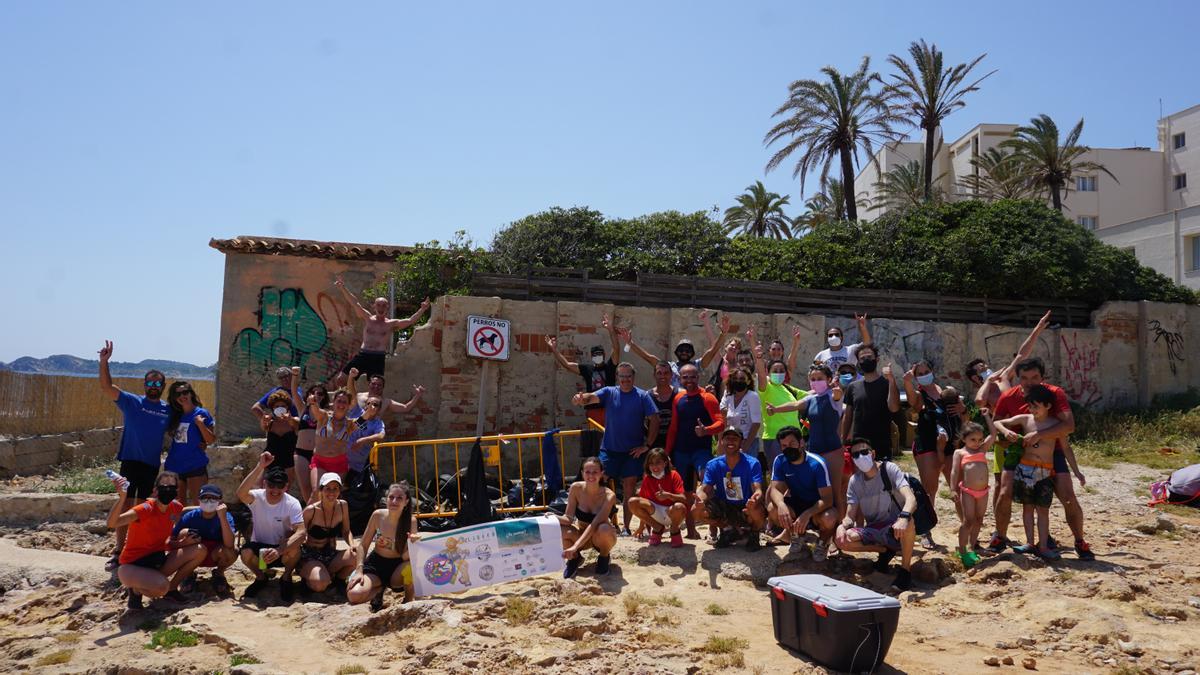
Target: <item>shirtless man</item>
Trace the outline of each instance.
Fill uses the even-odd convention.
[[[368,388],[366,392],[357,392],[356,385],[358,372],[356,368],[351,368],[347,388],[354,397],[354,406],[347,415],[353,418],[360,416],[369,398],[378,398],[383,402],[379,413],[405,414],[415,406],[425,392],[425,388],[417,384],[412,385],[412,395],[408,402],[403,403],[384,396],[383,391],[385,380],[382,375],[371,375],[368,379]]]
[[[335,284],[342,292],[350,303],[359,309],[365,317],[362,343],[358,353],[343,369],[336,379],[335,384],[337,388],[343,387],[352,366],[370,378],[373,375],[380,375],[384,373],[385,357],[390,352],[392,334],[414,325],[430,307],[430,300],[426,298],[415,313],[407,319],[389,319],[390,303],[386,298],[378,297],[373,302],[373,312],[362,305],[358,300],[345,286],[340,274],[335,280]]]

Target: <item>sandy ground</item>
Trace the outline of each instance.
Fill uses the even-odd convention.
[[[204,582],[187,607],[159,602],[142,611],[126,612],[120,592],[101,566],[110,544],[100,523],[46,525],[35,529],[0,528],[0,653],[4,669],[56,673],[264,673],[397,672],[419,668],[450,672],[826,672],[804,657],[781,648],[774,640],[766,579],[777,574],[824,573],[883,591],[892,577],[870,572],[870,556],[835,555],[823,564],[812,563],[807,551],[787,558],[787,549],[717,550],[702,542],[675,550],[622,539],[615,552],[612,574],[594,579],[590,560],[574,581],[542,578],[403,605],[390,595],[383,611],[346,606],[332,592],[285,607],[273,606],[273,586],[256,602],[213,598]],[[1078,562],[1071,551],[1053,565],[1009,552],[989,559],[966,574],[948,550],[918,551],[917,589],[901,595],[900,626],[881,672],[948,673],[1001,671],[1190,673],[1200,665],[1200,567],[1196,544],[1200,536],[1200,511],[1176,509],[1160,517],[1134,491],[1145,488],[1154,472],[1139,466],[1119,465],[1110,470],[1088,469],[1090,488],[1081,492],[1097,562]],[[199,636],[198,645],[159,650],[145,648],[158,626],[177,626]],[[938,500],[942,519],[934,538],[943,543],[955,542],[957,522],[949,501]],[[712,636],[735,638],[731,653],[705,651]],[[1057,507],[1053,531],[1061,542],[1071,539]],[[230,573],[239,599],[249,574]],[[262,664],[232,666],[249,656]]]

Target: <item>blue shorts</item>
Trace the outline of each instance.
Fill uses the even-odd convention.
[[[675,468],[680,474],[683,480],[686,492],[694,492],[697,485],[701,483],[703,479],[707,463],[713,458],[711,450],[701,449],[692,451],[677,451],[673,453],[671,458]]]
[[[643,463],[644,457],[635,457],[627,452],[608,452],[602,449],[599,456],[606,475],[610,478],[619,480],[624,478],[639,477],[643,472],[644,465]]]

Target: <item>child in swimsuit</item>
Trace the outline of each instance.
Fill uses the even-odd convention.
[[[983,427],[973,421],[963,424],[961,435],[963,447],[956,450],[952,458],[951,485],[960,516],[959,541],[957,553],[965,568],[969,569],[979,562],[980,558],[970,545],[979,548],[978,537],[987,509],[989,463],[986,453],[994,441],[994,435],[985,437]]]
[[[1055,402],[1054,394],[1043,385],[1036,385],[1026,392],[1026,402],[1031,413],[994,421],[995,435],[1010,442],[1009,454],[1013,456],[1015,450],[1020,451],[1019,462],[1015,468],[1013,478],[1013,502],[1023,504],[1023,518],[1027,544],[1014,547],[1015,551],[1026,553],[1033,552],[1047,560],[1057,560],[1062,556],[1048,546],[1049,531],[1048,516],[1054,493],[1053,453],[1055,440],[1038,441],[1032,445],[1022,446],[1022,435],[1036,431],[1043,432],[1056,426],[1061,422],[1050,414]],[[1036,540],[1035,535],[1035,514],[1036,518]]]

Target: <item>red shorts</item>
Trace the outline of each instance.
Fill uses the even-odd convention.
[[[344,454],[334,457],[328,457],[314,454],[312,460],[311,465],[324,472],[331,472],[336,473],[340,476],[345,476],[349,469],[348,460],[348,456]]]
[[[844,465],[844,475],[849,476],[853,475],[854,471],[854,464],[849,449],[843,449]]]
[[[201,545],[205,546],[206,552],[205,558],[197,567],[217,567],[218,565],[217,561],[213,557],[216,550],[222,547],[222,542],[209,540],[201,540]]]

